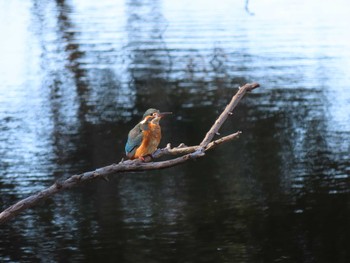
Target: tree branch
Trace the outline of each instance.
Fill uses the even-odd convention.
[[[49,187],[20,201],[4,210],[4,211],[0,213],[0,225],[5,223],[23,211],[38,204],[39,202],[48,198],[59,192],[77,185],[81,183],[93,180],[98,178],[106,179],[107,176],[112,174],[163,169],[181,164],[191,159],[195,159],[204,156],[206,151],[214,148],[221,144],[238,138],[241,133],[240,131],[223,137],[219,139],[212,141],[215,135],[219,135],[218,131],[227,118],[231,115],[233,110],[242,98],[247,92],[259,87],[259,83],[251,83],[241,87],[207,133],[200,145],[188,146],[181,144],[178,147],[172,148],[169,143],[165,148],[157,150],[150,159],[155,159],[167,155],[173,155],[171,156],[181,155],[181,156],[168,160],[156,162],[144,162],[138,159],[125,161],[123,160],[117,164],[113,164],[91,171],[80,174],[74,175],[63,181],[57,181]]]
[[[223,111],[209,131],[207,133],[205,137],[201,143],[200,146],[204,148],[208,145],[215,135],[220,135],[219,130],[228,117],[229,116],[233,114],[232,112],[246,93],[247,92],[251,91],[254,89],[259,87],[259,83],[250,83],[252,84],[247,84],[242,87],[240,87],[238,91],[233,97],[230,102],[226,107],[224,111]]]

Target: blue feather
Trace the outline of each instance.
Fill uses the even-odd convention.
[[[127,142],[125,146],[125,150],[126,154],[129,158],[133,157],[138,147],[141,145],[143,137],[142,131],[139,123],[129,132]]]

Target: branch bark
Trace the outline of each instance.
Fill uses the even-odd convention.
[[[186,146],[182,144],[177,147],[171,148],[170,143],[165,148],[157,150],[151,157],[154,159],[167,155],[177,156],[181,154],[181,156],[168,160],[156,162],[143,162],[140,160],[123,160],[117,164],[113,164],[91,171],[75,175],[74,175],[63,181],[57,181],[51,186],[20,201],[9,207],[0,213],[0,224],[4,224],[16,216],[23,211],[34,206],[39,203],[39,202],[48,198],[59,192],[77,185],[81,183],[93,180],[98,178],[103,179],[112,174],[163,169],[181,164],[191,159],[195,159],[204,156],[206,151],[214,148],[221,144],[238,138],[241,133],[240,131],[220,138],[213,141],[214,136],[219,134],[218,132],[222,125],[230,115],[239,102],[246,93],[260,86],[258,83],[251,83],[240,87],[238,91],[207,133],[203,140],[199,145],[191,146]]]

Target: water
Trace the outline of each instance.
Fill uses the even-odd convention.
[[[252,15],[245,11],[245,1],[132,1],[25,1],[0,1],[0,193],[0,208],[4,209],[17,201],[50,185],[59,178],[106,165],[121,160],[128,130],[137,122],[145,109],[152,107],[174,112],[174,116],[163,121],[163,147],[167,142],[197,144],[239,86],[247,82],[258,81],[262,87],[245,97],[223,128],[221,134],[243,130],[240,140],[219,147],[200,160],[167,170],[111,176],[109,183],[101,181],[86,184],[60,194],[21,214],[7,224],[0,227],[0,262],[94,262],[98,261],[109,262],[350,262],[350,208],[349,190],[350,162],[350,55],[349,6],[346,1],[336,0],[328,3],[317,1],[249,1],[249,9]]]

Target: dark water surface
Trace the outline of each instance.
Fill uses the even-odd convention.
[[[249,9],[254,15],[245,12],[245,0],[208,1],[162,0],[89,1],[85,0],[13,0],[0,2],[0,208],[4,209],[15,202],[50,185],[57,179],[119,161],[123,156],[123,150],[128,130],[137,122],[145,109],[151,106],[176,113],[163,122],[163,147],[167,142],[197,144],[239,86],[247,82],[258,81],[263,87],[246,96],[222,130],[222,134],[243,130],[240,140],[219,147],[200,160],[161,171],[110,176],[110,183],[102,181],[86,184],[64,192],[24,213],[0,228],[0,262],[350,262],[350,28],[349,4],[345,1],[288,0],[284,1],[250,0]]]

